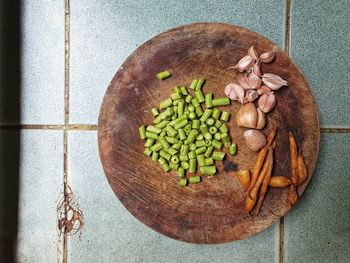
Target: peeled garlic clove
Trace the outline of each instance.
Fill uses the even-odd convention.
[[[261,95],[258,101],[259,108],[264,112],[266,113],[270,111],[275,107],[276,103],[276,98],[273,92],[272,92],[265,94]]]
[[[241,100],[242,101],[244,97],[244,90],[241,86],[237,84],[233,84],[232,87],[232,89],[235,93],[237,97],[237,100],[241,102],[242,104]]]
[[[258,98],[259,96],[258,92],[255,90],[248,90],[246,93],[245,99],[246,97],[248,101],[251,102],[252,102]]]
[[[257,91],[259,95],[265,94],[271,92],[271,89],[268,87],[264,85],[262,85]]]
[[[288,84],[288,82],[279,76],[275,74],[271,73],[266,73],[262,76],[262,80],[266,86],[273,90],[277,90],[281,88],[283,86],[287,86]]]
[[[249,149],[253,151],[257,151],[266,145],[267,141],[265,135],[259,131],[251,129],[244,132],[244,138],[247,145]]]
[[[256,62],[259,58],[259,57],[258,53],[255,48],[256,47],[252,46],[248,49],[248,55],[250,55]]]
[[[253,73],[259,77],[262,77],[261,67],[261,63],[260,62],[256,62],[253,67]]]
[[[275,55],[278,50],[279,49],[275,46],[274,46],[271,51],[263,53],[260,56],[260,61],[264,63],[268,63],[272,62],[275,57]]]
[[[229,84],[225,87],[224,92],[227,97],[229,97],[229,95],[232,90],[232,85],[234,84],[231,83]]]
[[[239,60],[239,62],[232,68],[236,68],[241,72],[242,72],[249,69],[250,68],[251,68],[254,62],[252,57],[248,55],[245,56]]]
[[[257,110],[254,104],[250,102],[246,103],[247,104],[242,105],[238,112],[236,116],[237,124],[238,126],[250,128],[255,128],[257,123],[258,116],[257,114]]]
[[[256,129],[260,129],[264,128],[266,124],[266,119],[264,111],[263,113],[258,107],[257,111],[258,117]]]

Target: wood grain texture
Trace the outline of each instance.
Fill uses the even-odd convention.
[[[105,173],[112,188],[119,199],[130,212],[144,224],[161,233],[173,238],[194,243],[221,243],[242,239],[257,233],[274,223],[291,208],[286,201],[288,189],[269,189],[259,216],[253,217],[244,212],[246,192],[233,173],[238,169],[251,168],[258,154],[248,150],[243,141],[244,128],[237,127],[234,117],[229,122],[231,136],[238,144],[238,155],[227,157],[223,163],[217,165],[219,173],[211,178],[204,177],[203,183],[183,188],[179,188],[177,175],[162,172],[160,165],[144,155],[144,141],[139,140],[138,127],[142,124],[150,124],[153,119],[150,109],[169,96],[174,85],[188,85],[193,78],[203,77],[207,79],[203,92],[213,92],[217,98],[224,96],[223,90],[226,84],[237,81],[240,73],[229,68],[245,55],[249,47],[255,45],[259,53],[270,49],[275,45],[262,36],[237,26],[219,23],[197,23],[172,29],[153,38],[141,46],[129,56],[113,78],[106,92],[100,112],[98,128],[98,136],[100,155]],[[286,54],[280,51],[274,63],[263,66],[263,71],[278,74],[289,82],[289,86],[281,88],[277,93],[277,105],[273,112],[268,114],[268,126],[262,131],[267,133],[273,125],[278,128],[273,175],[285,175],[289,177],[289,155],[288,132],[293,131],[296,136],[298,147],[303,150],[305,161],[309,171],[309,177],[304,184],[299,187],[299,195],[303,192],[313,173],[318,155],[320,133],[318,114],[314,98],[306,81],[301,73]],[[172,77],[163,81],[156,80],[155,74],[167,68],[172,72]],[[235,116],[240,106],[238,103],[233,103],[224,109],[229,111]]]

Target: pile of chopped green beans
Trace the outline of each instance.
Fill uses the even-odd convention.
[[[164,172],[168,172],[172,170],[177,171],[180,179],[178,184],[182,187],[187,185],[201,182],[201,176],[194,175],[186,179],[186,171],[190,174],[195,174],[198,167],[201,174],[211,176],[216,173],[216,169],[214,161],[221,161],[225,158],[225,153],[220,151],[223,146],[229,149],[230,154],[235,154],[237,150],[236,144],[231,142],[227,123],[231,114],[225,111],[221,111],[214,107],[229,105],[231,101],[226,97],[214,99],[212,93],[203,94],[202,88],[205,81],[204,79],[196,79],[191,82],[189,88],[194,91],[192,96],[185,86],[180,87],[176,86],[168,99],[160,102],[159,108],[152,108],[151,112],[155,118],[152,125],[139,127],[140,138],[146,140],[144,154],[151,157],[152,160],[159,162]],[[167,77],[171,74],[163,73]]]

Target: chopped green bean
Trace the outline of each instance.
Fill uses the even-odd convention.
[[[164,80],[164,79],[169,77],[170,76],[171,76],[170,72],[168,70],[164,70],[164,71],[157,73],[156,76],[159,80]]]
[[[166,127],[166,125],[170,123],[170,122],[166,120],[162,120],[161,122],[155,125],[155,127],[160,128],[158,129],[162,129]]]
[[[186,179],[180,179],[179,182],[179,186],[181,187],[185,187],[187,185],[187,181],[189,180]]]
[[[151,148],[152,151],[156,152],[160,151],[163,147],[161,143],[158,143],[154,144]]]
[[[199,100],[196,98],[194,98],[191,100],[191,104],[195,107],[200,106]]]
[[[212,142],[212,146],[217,149],[221,149],[222,145],[222,143],[215,139],[213,139]]]
[[[181,99],[182,96],[178,93],[172,93],[170,96],[170,97],[173,101],[176,100]]]
[[[175,93],[182,94],[181,91],[181,89],[177,86],[175,86],[174,89],[173,93],[174,92]]]
[[[214,147],[213,146],[209,146],[206,151],[204,155],[205,155],[205,157],[209,158],[211,155],[214,149]]]
[[[208,107],[208,109],[213,107],[212,102],[213,94],[211,93],[207,93],[205,96],[205,104],[207,109]]]
[[[194,112],[190,112],[189,117],[191,120],[195,119],[196,118],[196,114]]]
[[[179,143],[175,144],[173,144],[171,148],[178,150],[181,148],[182,142],[180,141]]]
[[[194,97],[190,95],[186,95],[188,96],[185,98],[186,103],[191,103],[191,102],[193,98]]]
[[[191,125],[189,126],[185,126],[184,130],[186,134],[189,134],[190,133],[192,129],[191,130]]]
[[[203,112],[201,106],[197,106],[195,109],[195,114],[196,112],[197,117],[201,117],[203,114]]]
[[[204,146],[202,147],[200,147],[195,150],[196,157],[198,155],[206,152],[206,147]]]
[[[165,119],[164,114],[165,113],[162,113],[158,115],[153,121],[153,123],[158,124],[164,119]]]
[[[169,98],[165,100],[160,102],[160,109],[164,109],[169,107],[172,106],[172,100],[173,99]]]
[[[159,156],[159,153],[157,152],[153,152],[152,155],[151,159],[154,161],[157,161]]]
[[[145,148],[144,153],[145,155],[150,156],[152,154],[152,150],[149,148]]]
[[[165,139],[171,144],[176,144],[180,141],[179,140],[173,137],[165,136]]]
[[[213,98],[212,103],[214,107],[217,106],[222,106],[229,105],[230,103],[230,102],[229,98],[225,97],[221,98],[214,99]]]
[[[180,161],[188,161],[189,159],[187,155],[180,155],[179,157]]]
[[[146,131],[145,134],[146,134],[146,138],[155,139],[159,138],[158,137],[158,135],[154,133]]]
[[[214,109],[212,114],[212,118],[215,118],[213,119],[218,120],[220,116],[221,111],[219,109],[215,108]]]
[[[219,120],[216,120],[214,127],[215,126],[218,130],[222,125],[223,123]]]
[[[227,133],[228,132],[228,128],[225,122],[219,129],[220,131],[220,133]]]
[[[220,139],[221,141],[221,134],[217,132],[217,133],[214,134],[214,138],[219,141]],[[215,128],[214,126],[213,128]]]
[[[142,125],[139,129],[140,138],[142,139],[146,139],[146,130],[144,125]]]
[[[188,120],[186,119],[184,120],[183,120],[179,122],[174,125],[174,129],[177,130],[184,127],[188,124]]]
[[[153,115],[154,116],[158,116],[159,114],[159,112],[157,108],[153,108],[152,107],[151,112]]]
[[[184,129],[179,129],[178,132],[180,140],[182,140],[182,141],[186,139],[186,135]]]
[[[187,145],[183,145],[181,146],[180,155],[188,156],[187,155],[189,150],[189,146]]]
[[[237,152],[237,145],[234,143],[233,142],[229,149],[230,154],[233,155]]]
[[[205,141],[203,140],[199,141],[196,141],[195,144],[197,148],[199,148],[205,146],[206,146]]]
[[[201,181],[201,177],[199,176],[193,176],[189,178],[189,183],[192,184],[200,183]]]
[[[163,149],[166,149],[170,147],[169,143],[167,142],[165,138],[160,137],[159,140],[160,144],[161,144]]]
[[[196,155],[195,151],[190,151],[188,154],[189,159],[192,159],[196,157]]]
[[[200,166],[200,171],[202,174],[209,175],[214,175],[216,172],[216,167],[214,166],[202,166],[201,168]]]
[[[172,170],[177,170],[179,166],[179,165],[180,164],[176,163],[170,161],[169,165]]]
[[[144,143],[144,147],[147,147],[145,148],[150,147],[154,144],[155,140],[156,139],[147,139],[145,145]]]
[[[201,122],[203,123],[207,122],[206,121],[211,115],[213,111],[214,110],[208,109],[206,109],[200,119]]]
[[[168,163],[166,161],[162,166],[163,171],[166,172],[170,171],[171,169]]]
[[[195,107],[192,105],[188,105],[188,111],[190,112],[194,112],[195,111]]]
[[[223,152],[214,151],[212,154],[212,157],[214,160],[221,161],[224,159],[225,155],[225,153]]]
[[[209,118],[206,120],[206,124],[209,126],[211,126],[215,124],[215,120],[213,118]]]
[[[195,139],[199,132],[197,131],[199,130],[193,129],[192,129],[188,136],[187,140],[189,144],[194,142]]]
[[[191,88],[189,89],[195,90],[197,85],[198,81],[197,79],[194,79],[191,83],[189,87]]]
[[[231,147],[231,143],[229,140],[228,142],[224,142],[224,144],[225,148],[229,149]]]
[[[181,161],[181,167],[182,167],[186,170],[190,169],[189,168],[189,163],[186,161]]]
[[[166,129],[167,133],[170,137],[175,137],[175,136],[177,133],[177,131],[169,125],[167,125],[165,129]]]
[[[195,173],[196,171],[196,165],[197,167],[196,163],[196,159],[194,158],[192,159],[190,159],[189,162],[189,173]]]
[[[181,178],[185,176],[185,169],[183,167],[179,167],[178,170],[178,176]]]
[[[209,133],[212,133],[210,134],[215,135],[217,132],[217,128],[214,126],[213,126],[209,128]],[[220,140],[221,137],[215,139]]]
[[[162,157],[161,156],[158,160],[158,162],[162,165],[167,161]]]
[[[221,140],[222,138],[223,143],[229,142],[230,140],[230,139],[227,133],[222,133],[221,135],[220,133]]]
[[[148,125],[146,129],[146,131],[147,131],[158,134],[162,131],[161,129],[157,127],[152,125]]]
[[[191,143],[189,147],[189,148],[191,151],[195,151],[196,149],[197,148],[195,143]]]
[[[163,149],[167,152],[172,156],[174,155],[179,151],[173,148],[169,148],[167,149]]]
[[[181,86],[180,89],[183,96],[187,96],[188,94],[188,92],[185,86]]]
[[[198,167],[205,166],[205,159],[204,154],[201,154],[196,156],[198,165],[200,166]]]
[[[196,85],[195,91],[196,89],[196,91],[201,90],[203,85],[205,81],[205,79],[199,79]]]
[[[179,101],[178,106],[178,110],[177,108],[178,111],[177,112],[179,116],[182,116],[184,113],[184,101],[180,100],[182,101]]]
[[[213,158],[211,157],[207,158],[205,158],[205,166],[213,165],[214,163]]]
[[[220,121],[221,120],[227,122],[229,120],[230,114],[228,113],[229,112],[223,111],[221,115]]]
[[[199,134],[198,136],[197,134],[196,141],[200,141],[204,140],[204,136],[201,134]]]
[[[179,163],[179,158],[178,157],[174,155],[174,156],[171,157],[171,162],[175,163]]]
[[[200,121],[196,119],[192,121],[192,128],[194,129],[198,129],[200,126]]]
[[[201,132],[202,135],[206,135],[204,134],[208,133],[208,128],[206,124],[201,124],[200,128],[199,128]]]
[[[201,90],[200,89],[195,91],[195,95],[199,103],[201,103],[205,101],[205,99],[203,94]]]
[[[206,140],[205,143],[206,148],[207,147],[211,146],[211,140]]]
[[[169,161],[171,157],[172,156],[163,149],[161,151],[160,149],[159,155],[165,159]]]

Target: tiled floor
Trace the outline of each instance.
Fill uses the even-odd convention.
[[[65,1],[42,1],[27,0],[22,3],[22,14],[19,19],[22,38],[20,52],[21,91],[20,95],[21,111],[16,114],[9,114],[15,103],[4,100],[4,95],[10,95],[11,99],[16,100],[11,87],[6,81],[14,69],[6,65],[11,57],[2,55],[4,50],[9,50],[9,43],[2,33],[0,37],[0,150],[0,196],[18,199],[19,214],[13,225],[18,225],[17,232],[7,228],[9,219],[5,216],[0,216],[1,237],[0,250],[4,247],[3,240],[10,240],[11,235],[17,234],[17,262],[54,262],[57,258],[57,248],[63,245],[57,241],[56,222],[56,204],[62,190],[65,166],[70,184],[85,215],[85,226],[80,236],[68,237],[66,262],[178,262],[180,257],[182,262],[347,262],[350,255],[349,195],[347,178],[350,173],[349,152],[350,129],[349,104],[346,100],[350,99],[349,79],[350,41],[347,15],[350,11],[349,1],[303,1],[299,0],[207,1],[128,1]],[[179,242],[163,236],[144,226],[123,207],[110,188],[102,170],[98,154],[96,127],[100,104],[109,82],[118,68],[128,55],[146,40],[165,30],[178,25],[201,21],[220,21],[241,25],[268,37],[282,48],[288,45],[292,57],[301,68],[308,79],[318,103],[322,130],[321,146],[317,168],[311,183],[301,201],[284,219],[283,240],[279,240],[281,227],[277,224],[254,237],[240,242],[211,246],[195,245]],[[69,92],[65,101],[65,28],[65,6],[70,2],[69,78]],[[3,185],[19,186],[19,195],[9,193]],[[0,200],[1,214],[3,209],[16,217],[8,204]],[[18,177],[10,179],[6,176],[18,164]],[[286,30],[286,10],[290,6],[290,30]],[[3,28],[5,16],[0,16],[0,27]],[[290,41],[285,41],[286,32],[290,32]],[[18,152],[22,155],[18,161],[15,156]],[[69,116],[69,123],[65,121],[64,115]],[[13,141],[21,144],[18,149]],[[280,253],[280,241],[284,244]]]

